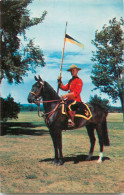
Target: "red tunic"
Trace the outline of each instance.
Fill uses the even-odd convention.
[[[78,77],[75,77],[73,78],[69,81],[70,82],[65,85],[62,85],[60,88],[65,91],[71,90],[69,91],[72,92],[74,93],[74,98],[75,96],[74,100],[78,101],[76,102],[81,102],[81,98],[80,95],[82,88],[83,84],[82,80]]]

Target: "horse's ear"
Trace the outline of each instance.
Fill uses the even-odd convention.
[[[39,81],[40,81],[44,83],[43,79],[40,77],[40,74],[39,77]]]
[[[34,77],[37,82],[38,80],[38,78],[36,76]]]

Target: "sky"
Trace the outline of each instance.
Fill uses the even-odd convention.
[[[95,37],[95,32],[96,30],[100,31],[104,25],[109,23],[109,20],[115,17],[119,20],[123,15],[123,0],[62,0],[33,0],[33,2],[26,7],[30,10],[30,17],[40,17],[45,9],[48,12],[43,23],[37,25],[26,30],[26,37],[33,39],[35,44],[41,48],[44,54],[46,65],[47,66],[38,68],[36,70],[36,76],[40,75],[42,79],[46,81],[57,91],[57,79],[59,75],[62,56],[63,45],[64,41],[65,31],[66,22],[68,22],[67,29],[67,34],[68,34],[78,41],[84,44],[84,50],[76,45],[66,42],[65,45],[62,73],[62,78],[63,84],[66,84],[71,77],[71,73],[66,71],[70,66],[71,64],[75,64],[82,69],[78,75],[83,81],[83,88],[81,93],[81,97],[83,102],[88,102],[91,96],[93,96],[96,94],[102,98],[110,98],[104,93],[102,93],[98,90],[92,91],[95,87],[92,83],[92,81],[90,77],[93,65],[91,59],[93,55],[92,52],[96,50],[96,49],[91,42]],[[32,86],[35,82],[34,78],[35,74],[29,72],[28,76],[24,77],[24,82],[21,84],[8,84],[6,80],[2,80],[1,90],[1,94],[4,98],[11,94],[15,101],[22,104],[28,104],[27,98]],[[112,99],[110,99],[110,104],[113,106],[121,106],[120,100],[113,104]],[[59,93],[60,96],[66,92],[60,90]]]

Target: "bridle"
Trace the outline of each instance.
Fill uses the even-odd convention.
[[[42,97],[38,96],[40,95],[40,91],[44,88],[44,83],[42,84],[41,82],[41,87],[39,89],[37,93],[36,93],[32,91],[29,92],[34,95],[36,99],[37,100],[33,102],[38,106],[38,116],[40,117],[44,117],[47,123],[48,118],[54,113],[60,104],[64,103],[63,99],[51,100],[46,101],[42,101]],[[40,109],[40,103],[48,103],[49,102],[59,102],[50,112],[46,113],[42,112]]]
[[[41,84],[41,85],[37,93],[36,93],[32,91],[29,92],[32,94],[37,98],[40,94],[41,89],[43,89],[44,85],[45,84]]]
[[[39,94],[40,95],[41,88],[42,89],[44,87],[44,83],[42,84],[41,82],[41,85],[37,93],[36,93],[32,91],[29,92],[34,95],[36,99],[34,102],[38,107],[38,116],[41,117],[39,116],[43,117],[44,115],[44,114],[40,109],[40,105],[42,97],[40,98]],[[40,114],[41,112],[41,116]],[[38,98],[39,97],[39,100]]]

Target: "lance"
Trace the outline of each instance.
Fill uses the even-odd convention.
[[[65,34],[63,47],[62,58],[60,68],[60,73],[59,77],[61,78],[62,74],[62,70],[63,60],[65,47],[66,36],[67,26],[67,21],[66,23]],[[57,92],[59,95],[59,87],[60,87],[58,83],[58,87]]]

